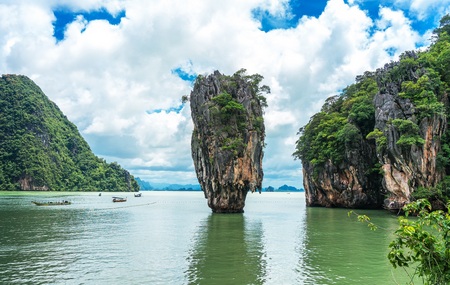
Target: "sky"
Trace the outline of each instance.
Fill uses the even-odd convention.
[[[293,159],[298,132],[321,107],[326,98],[337,94],[354,81],[356,76],[374,70],[399,57],[403,51],[426,48],[430,43],[432,30],[438,26],[440,17],[450,12],[450,0],[290,0],[229,0],[225,1],[201,0],[0,0],[0,74],[22,74],[31,78],[77,127],[96,155],[110,162],[116,161],[135,176],[151,183],[198,184],[191,157],[190,142],[193,127],[189,104],[182,104],[181,97],[190,94],[196,75],[207,75],[216,70],[229,76],[241,68],[247,69],[247,74],[259,74],[265,77],[262,83],[270,86],[272,92],[267,95],[268,106],[265,110],[266,144],[263,166],[264,172],[263,187],[289,185],[302,188],[302,176],[301,161]]]

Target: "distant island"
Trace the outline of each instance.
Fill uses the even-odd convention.
[[[293,186],[290,186],[285,184],[276,189],[271,186],[269,186],[263,189],[264,192],[304,192],[304,189],[302,188],[299,189]]]
[[[151,183],[140,178],[136,177],[135,179],[139,186],[141,191],[202,191],[200,184],[180,184],[158,183]],[[302,192],[305,190],[301,188],[299,189],[293,186],[290,186],[285,184],[277,188],[272,187],[274,186],[270,186],[262,188],[262,192]]]

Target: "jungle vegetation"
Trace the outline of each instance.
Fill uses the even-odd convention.
[[[355,83],[350,85],[340,94],[327,99],[320,112],[314,115],[306,125],[299,130],[294,157],[308,162],[319,169],[329,160],[336,165],[343,161],[345,154],[346,146],[361,139],[372,140],[376,141],[377,152],[382,153],[386,147],[386,138],[383,131],[375,128],[375,112],[373,103],[374,95],[381,91],[379,86],[386,86],[386,82],[401,83],[398,97],[408,99],[415,105],[414,120],[404,120],[399,118],[388,123],[399,132],[400,136],[396,143],[400,149],[423,144],[424,140],[419,133],[419,125],[422,120],[437,115],[444,115],[448,117],[450,113],[448,98],[450,91],[450,15],[446,15],[441,19],[439,27],[434,32],[433,42],[427,50],[412,52],[407,52],[400,56],[400,61],[392,64],[392,68],[381,77],[374,72],[366,72],[362,75],[357,77]],[[446,177],[436,189],[421,189],[415,192],[415,198],[430,198],[435,195],[443,199],[444,204],[450,196],[450,178]],[[438,155],[438,163],[440,168],[445,170],[446,175],[450,175],[450,134],[447,127],[447,132],[441,139],[441,151]]]
[[[67,119],[56,105],[48,99],[38,86],[31,80],[25,76],[17,75],[3,75],[0,79],[0,190],[21,190],[31,188],[36,190],[71,191],[139,191],[138,185],[132,176],[115,162],[109,163],[93,154],[88,144],[80,135],[76,126]]]
[[[239,92],[248,92],[251,96],[251,104],[250,109],[257,109],[267,107],[267,101],[264,95],[270,93],[270,88],[266,85],[261,85],[261,81],[265,78],[259,74],[247,75],[245,69],[240,69],[231,76],[225,75],[221,75],[219,79],[220,80],[221,92],[212,98],[209,102],[205,103],[215,121],[214,121],[216,137],[220,140],[221,150],[232,152],[234,156],[240,156],[243,152],[247,145],[247,135],[248,131],[254,130],[264,139],[265,135],[264,124],[264,120],[262,115],[254,115],[254,113],[258,114],[258,112],[249,112],[239,99]],[[201,84],[204,77],[200,74],[196,80],[195,85]],[[188,99],[185,95],[181,100],[185,103]]]

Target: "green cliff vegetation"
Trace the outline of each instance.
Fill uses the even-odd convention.
[[[378,90],[376,82],[371,74],[367,73],[366,75],[358,78],[358,82],[347,87],[340,96],[335,96],[328,99],[320,112],[314,115],[306,126],[300,129],[299,133],[301,135],[298,141],[294,157],[307,161],[319,168],[324,165],[327,159],[337,163],[343,159],[346,147],[350,147],[355,142],[364,138],[373,130],[375,121],[375,110],[372,104],[373,99]]]
[[[212,74],[204,76],[200,75],[196,78],[193,89],[189,97],[183,96],[182,102],[190,101],[191,114],[194,125],[191,141],[191,153],[199,183],[208,201],[208,205],[214,213],[242,213],[245,205],[245,200],[248,192],[261,191],[263,175],[262,165],[265,131],[263,116],[263,107],[267,106],[266,98],[262,95],[270,92],[269,87],[260,84],[263,78],[260,74],[246,75],[246,69],[242,69],[231,75],[225,75],[216,70]]]
[[[0,190],[41,190],[64,191],[139,191],[138,185],[130,174],[115,162],[109,164],[94,155],[89,146],[79,133],[75,125],[68,120],[54,103],[50,101],[35,83],[25,76],[11,75],[3,75],[0,80]]]
[[[320,171],[330,160],[335,166],[344,163],[346,150],[351,149],[351,144],[362,140],[372,140],[376,145],[378,157],[395,153],[386,150],[394,147],[402,151],[402,155],[408,156],[412,148],[420,148],[425,143],[423,126],[438,116],[448,117],[450,113],[448,98],[450,90],[450,14],[441,19],[439,28],[434,31],[434,37],[432,45],[427,50],[403,53],[398,62],[387,64],[385,68],[372,72],[367,72],[356,78],[356,83],[349,86],[339,95],[332,97],[327,100],[319,113],[315,114],[305,126],[300,129],[299,136],[293,156],[313,166],[315,171]],[[439,171],[443,170],[444,175],[443,182],[434,189],[419,189],[413,194],[416,199],[433,196],[438,197],[445,204],[450,195],[450,140],[448,124],[445,123],[446,134],[439,138],[433,138],[440,141],[440,148],[437,156]],[[404,119],[395,119],[387,121],[386,127],[380,129],[376,128],[377,121],[375,117],[374,98],[375,94],[397,93],[398,97],[394,98],[394,105],[399,106],[400,112],[406,109],[406,104],[413,105],[412,114],[406,114]],[[389,144],[385,134],[398,134],[393,146]]]
[[[247,133],[250,130],[255,130],[260,136],[265,137],[264,126],[264,120],[262,116],[249,116],[246,108],[243,103],[238,101],[238,92],[242,92],[243,86],[248,86],[250,94],[254,94],[255,99],[250,103],[257,105],[250,108],[267,107],[266,97],[262,94],[270,93],[270,88],[266,85],[259,85],[264,78],[260,74],[246,75],[246,69],[240,69],[231,76],[221,75],[219,79],[221,87],[221,92],[206,103],[214,119],[215,129],[221,145],[221,150],[231,151],[236,157],[242,154],[247,146],[245,141],[248,140]],[[203,80],[203,76],[199,75],[195,83],[197,85]]]

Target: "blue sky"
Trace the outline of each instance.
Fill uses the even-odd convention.
[[[278,187],[284,184],[302,187],[302,174],[301,163],[293,159],[297,132],[322,105],[326,98],[336,94],[354,81],[355,77],[367,70],[373,70],[398,57],[404,51],[424,47],[430,44],[431,33],[442,16],[450,12],[450,0],[429,1],[419,0],[331,0],[327,1],[279,0],[235,0],[221,1],[189,0],[182,1],[172,0],[60,0],[3,0],[0,4],[0,72],[25,74],[34,80],[78,128],[96,154],[110,162],[117,161],[134,175],[152,183],[197,184],[190,151],[190,138],[193,127],[188,104],[181,105],[181,97],[190,93],[193,81],[198,74],[208,74],[216,70],[228,75],[244,67],[249,74],[258,73],[265,77],[263,84],[270,86],[272,93],[267,96],[269,107],[265,110],[266,144],[263,166],[265,175],[263,185]]]
[[[275,29],[284,29],[296,27],[298,20],[304,16],[309,17],[319,17],[322,13],[326,6],[328,1],[324,0],[309,1],[305,0],[289,0],[290,15],[288,17],[284,17],[270,14],[269,11],[261,9],[255,9],[253,12],[253,16],[261,21],[262,25],[261,29],[266,32]],[[397,10],[400,10],[406,14],[411,21],[414,29],[421,33],[424,33],[435,25],[437,20],[440,18],[439,14],[431,15],[425,18],[418,18],[419,15],[414,11],[411,11],[408,5],[407,5],[409,1],[402,1],[386,0],[382,1],[374,0],[368,0],[364,1],[346,1],[347,5],[349,2],[358,6],[367,13],[370,18],[377,19],[381,7],[390,7]]]
[[[77,16],[83,17],[86,21],[101,20],[106,20],[109,24],[114,25],[119,25],[121,20],[125,15],[125,10],[120,11],[117,15],[113,15],[108,12],[105,8],[101,8],[97,10],[85,11],[82,10],[80,11],[73,10],[68,7],[59,7],[53,10],[53,12],[56,20],[52,22],[54,29],[53,35],[58,42],[65,39],[64,33],[67,25],[75,21]]]
[[[327,4],[328,0],[317,0],[313,1],[301,0],[292,0],[288,1],[289,15],[273,15],[268,10],[261,8],[256,8],[252,10],[252,16],[261,22],[261,30],[267,32],[276,29],[285,29],[294,28],[302,16],[311,17],[319,17],[322,13]],[[54,31],[54,36],[57,41],[64,40],[64,31],[68,24],[74,21],[77,16],[81,16],[88,21],[104,19],[112,25],[118,25],[123,17],[125,17],[125,10],[122,10],[113,15],[108,12],[104,7],[94,10],[73,10],[69,7],[62,6],[54,8],[53,12],[56,19],[53,23]],[[418,14],[410,10],[406,1],[385,0],[383,1],[374,0],[358,1],[347,1],[346,3],[353,3],[358,6],[367,13],[370,18],[375,19],[378,17],[380,7],[391,7],[394,9],[400,10],[406,14],[411,21],[413,28],[422,34],[436,25],[436,21],[439,20],[441,14],[432,14],[424,18],[418,18]]]

